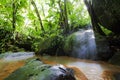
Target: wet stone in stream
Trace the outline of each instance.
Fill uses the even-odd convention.
[[[76,80],[74,76],[74,71],[71,69],[69,69],[61,65],[55,65],[53,66],[42,63],[40,60],[36,59],[31,59],[33,60],[28,61],[24,66],[18,69],[11,74],[6,78],[3,80]]]

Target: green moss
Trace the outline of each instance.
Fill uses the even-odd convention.
[[[74,43],[75,43],[76,37],[75,33],[73,34],[72,34],[66,38],[65,44],[64,47],[65,52],[69,52],[72,51]]]
[[[46,69],[51,66],[46,65],[42,65],[44,64],[40,61],[35,59],[33,59],[31,60],[27,62],[26,61],[26,65],[20,68],[14,72],[6,78],[4,79],[7,80],[44,80],[42,78],[49,74],[50,71]],[[39,74],[44,70],[46,70],[43,74]]]
[[[58,50],[59,52],[61,48],[63,43],[64,37],[63,36],[54,34],[55,35],[51,35],[48,37],[43,38],[43,40],[39,41],[37,45],[39,46],[37,46],[38,50],[36,52],[37,54],[41,54],[41,55],[45,54],[52,55],[56,55],[57,52],[58,54]]]

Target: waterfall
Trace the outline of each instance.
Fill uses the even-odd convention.
[[[76,38],[75,41],[73,48],[72,55],[73,57],[77,57],[83,59],[96,59],[97,58],[96,53],[97,55],[96,45],[94,33],[92,28],[88,27],[87,29],[81,29],[73,35],[77,36],[74,38]]]

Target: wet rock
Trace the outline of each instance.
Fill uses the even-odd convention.
[[[55,55],[60,56],[64,56],[65,55],[63,51],[62,44],[63,46],[63,37],[55,35],[53,36],[48,36],[50,37],[46,38],[45,39],[40,41],[39,43],[38,50],[36,52],[37,55],[43,55],[41,56],[45,55],[49,55],[54,56]]]
[[[116,73],[113,75],[115,79],[113,80],[120,80],[120,73]]]
[[[86,1],[90,1],[90,2],[92,6],[92,10],[93,8],[94,14],[95,14],[97,19],[98,19],[99,23],[100,24],[104,27],[108,29],[117,34],[120,34],[120,26],[119,28],[120,24],[120,1],[118,0],[88,0]]]
[[[70,69],[68,69],[61,65],[57,65],[53,66],[42,63],[39,59],[33,59],[29,61],[25,64],[26,65],[18,69],[11,74],[6,78],[4,79],[7,80],[76,80],[74,76],[74,74],[72,70]]]
[[[82,29],[79,31],[74,33],[67,37],[64,48],[65,52],[70,56],[83,59],[87,59],[98,60],[102,60],[106,61],[110,59],[113,55],[113,53],[110,49],[109,44],[106,38],[106,37],[103,36],[95,32],[95,36],[94,38],[94,34],[92,30],[93,29],[86,29],[88,30],[84,29]]]
[[[64,51],[70,56],[75,57],[83,59],[95,59],[96,57],[96,46],[95,41],[94,34],[92,29],[82,29],[79,31],[74,33],[67,37],[66,42],[65,40]]]
[[[109,61],[111,64],[118,65],[120,66],[120,50],[119,52],[115,52],[117,53],[113,55],[113,56]]]
[[[107,61],[108,60],[113,56],[113,52],[110,48],[107,38],[103,36],[98,33],[95,32],[95,38],[97,50],[97,59],[99,60],[103,60]]]

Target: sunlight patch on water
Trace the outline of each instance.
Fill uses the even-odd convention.
[[[81,70],[86,76],[89,80],[102,80],[101,75],[101,74],[104,70],[99,64],[93,63],[77,62],[73,62],[73,63],[68,64],[68,66],[75,66]]]

